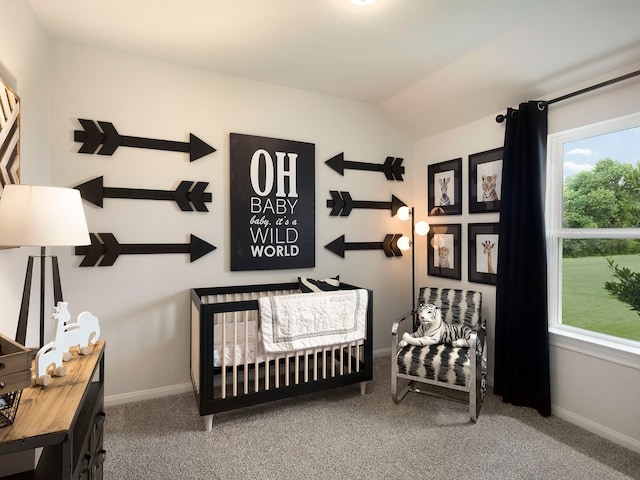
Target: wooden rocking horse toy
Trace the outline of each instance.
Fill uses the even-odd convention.
[[[56,321],[56,329],[53,341],[45,345],[37,352],[35,360],[36,378],[36,384],[47,386],[51,380],[51,376],[46,372],[52,364],[53,366],[52,372],[54,376],[63,376],[67,373],[63,362],[72,359],[71,347],[77,347],[78,354],[85,355],[90,354],[92,350],[90,345],[95,345],[100,336],[99,319],[89,312],[82,312],[75,323],[68,323],[71,317],[67,302],[59,302],[54,309],[53,317]]]
[[[51,375],[47,372],[50,366],[52,366],[52,374],[55,376],[66,376],[66,366],[63,365],[63,337],[65,324],[70,318],[66,302],[58,302],[58,306],[54,307],[54,312],[52,316],[55,320],[56,324],[55,332],[53,341],[46,344],[37,352],[34,363],[36,372],[35,378],[36,384],[45,386],[49,384],[51,380]]]

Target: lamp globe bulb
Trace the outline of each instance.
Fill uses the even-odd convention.
[[[422,236],[426,235],[429,231],[430,227],[428,223],[424,221],[421,221],[415,224],[415,231],[418,235]]]
[[[405,221],[409,219],[410,217],[410,210],[408,206],[403,206],[398,209],[397,214],[398,218],[401,220]]]
[[[397,244],[398,248],[402,251],[406,251],[410,249],[411,243],[410,239],[406,236],[402,236],[402,237],[398,239]]]

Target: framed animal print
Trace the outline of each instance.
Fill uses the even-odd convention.
[[[469,156],[469,172],[470,177],[469,186],[469,212],[473,213],[496,212],[500,212],[500,205],[502,178],[503,148],[501,147],[494,149],[470,155]]]
[[[462,211],[461,187],[462,183],[462,158],[458,158],[452,160],[430,165],[428,167],[428,215],[460,215]]]
[[[440,225],[431,225],[427,238],[427,264],[428,266],[427,271],[428,275],[461,280],[461,224],[442,224]]]
[[[499,242],[498,223],[477,223],[468,225],[469,251],[468,273],[470,282],[483,283],[492,285],[496,285],[498,268],[498,252]]]

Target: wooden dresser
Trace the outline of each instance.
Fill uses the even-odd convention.
[[[90,355],[84,356],[74,353],[72,359],[65,363],[67,370],[66,377],[53,377],[50,384],[46,387],[34,386],[24,389],[13,425],[0,428],[0,464],[8,458],[4,455],[19,452],[31,452],[42,447],[41,457],[36,469],[8,476],[2,479],[45,479],[97,480],[102,479],[103,464],[106,454],[103,448],[104,404],[104,341],[99,341]]]

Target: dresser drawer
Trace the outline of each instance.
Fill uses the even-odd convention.
[[[9,393],[29,387],[31,384],[31,371],[20,371],[8,375],[4,375],[0,376],[0,395]]]
[[[31,350],[26,348],[10,339],[0,334],[0,394],[8,393],[31,386],[31,370],[32,354]]]

